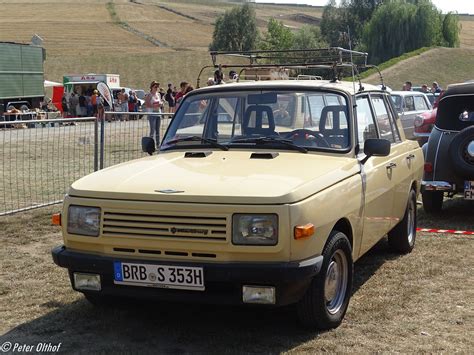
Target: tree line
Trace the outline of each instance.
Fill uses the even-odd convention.
[[[280,21],[271,18],[267,26],[267,31],[262,34],[258,30],[255,9],[248,3],[225,12],[216,21],[210,50],[239,51],[258,49],[262,50],[320,48],[336,46],[369,52],[370,61],[376,64],[422,47],[440,46],[453,47],[459,46],[460,25],[458,15],[453,13],[442,14],[430,0],[342,0],[338,7],[335,0],[330,0],[323,13],[320,27],[307,25],[294,32]]]

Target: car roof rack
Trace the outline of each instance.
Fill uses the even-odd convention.
[[[225,51],[210,51],[212,65],[204,66],[199,73],[197,80],[197,87],[200,88],[200,78],[204,70],[211,68],[216,69],[222,74],[222,70],[229,68],[240,69],[238,77],[236,81],[238,82],[242,72],[252,69],[321,69],[330,71],[332,74],[331,82],[335,82],[340,79],[341,75],[344,70],[351,70],[354,83],[357,77],[360,91],[364,90],[361,81],[359,73],[361,69],[365,69],[374,68],[379,74],[382,90],[386,88],[383,82],[383,78],[380,71],[376,66],[367,64],[368,53],[346,49],[341,47],[330,47],[320,49],[276,50]],[[224,57],[244,58],[248,60],[248,64],[231,64],[218,60]],[[318,77],[313,75],[303,75],[302,78]]]

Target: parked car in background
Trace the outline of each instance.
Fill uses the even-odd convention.
[[[439,99],[442,97],[442,93],[439,95],[437,95],[437,99],[433,104],[433,109],[420,114],[415,117],[414,126],[414,134],[417,140],[421,146],[427,142],[430,134],[434,126],[436,118]]]
[[[434,127],[428,139],[428,143],[423,146],[423,151],[425,156],[424,175],[422,182],[422,193],[423,205],[426,212],[431,213],[441,212],[444,196],[452,197],[457,194],[463,194],[465,200],[474,200],[474,83],[451,84],[441,98],[438,104],[436,119]]]
[[[424,93],[413,91],[392,91],[390,94],[396,110],[398,113],[407,139],[416,139],[414,132],[414,125],[415,117],[420,114],[431,110],[432,108],[431,104],[427,97]]]

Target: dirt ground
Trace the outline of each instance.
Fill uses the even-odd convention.
[[[39,210],[0,219],[0,347],[6,342],[34,345],[41,343],[61,344],[60,351],[71,353],[124,352],[147,353],[275,353],[354,352],[358,353],[389,352],[470,353],[474,347],[473,306],[473,236],[418,233],[416,249],[407,256],[398,256],[387,251],[387,243],[384,239],[356,263],[353,295],[346,318],[340,327],[332,331],[320,333],[305,329],[298,325],[293,306],[277,309],[190,305],[133,301],[104,309],[96,309],[70,288],[66,270],[55,266],[51,258],[50,249],[61,242],[61,236],[56,227],[50,225],[50,211]],[[419,227],[474,229],[473,204],[458,199],[445,204],[446,208],[441,216],[434,218],[426,216],[419,207]]]

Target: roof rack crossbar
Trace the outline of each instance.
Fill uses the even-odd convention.
[[[200,72],[197,81],[197,87],[199,87],[200,81],[200,77],[205,69],[213,68],[222,71],[223,68],[232,68],[241,69],[240,74],[247,69],[258,68],[321,69],[332,71],[332,81],[336,81],[340,79],[343,70],[348,68],[353,69],[357,76],[360,90],[363,90],[359,70],[363,68],[370,68],[375,67],[379,73],[382,83],[382,87],[384,87],[382,75],[376,66],[367,65],[368,53],[346,49],[341,47],[331,47],[327,48],[319,48],[288,50],[259,50],[237,51],[210,51],[212,65],[203,67]],[[235,57],[243,58],[248,60],[249,64],[229,64],[218,61],[220,56]]]

